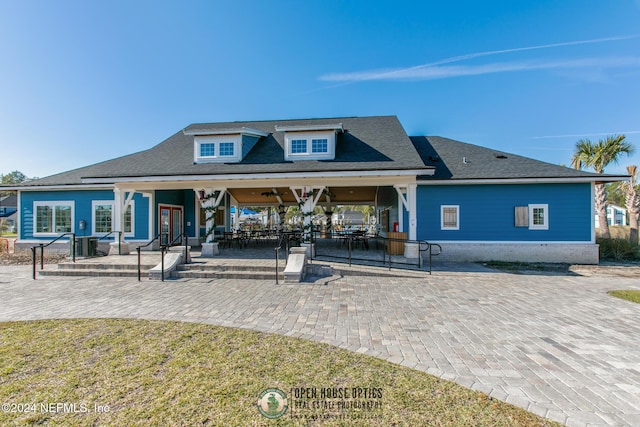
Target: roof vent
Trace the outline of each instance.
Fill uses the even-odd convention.
[[[498,159],[507,159],[507,156],[506,156],[502,154],[499,154],[495,156]]]
[[[437,155],[433,156],[429,156],[429,160],[433,162],[436,162],[440,160],[439,156]]]

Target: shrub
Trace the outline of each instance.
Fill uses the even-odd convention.
[[[611,259],[617,261],[640,260],[640,253],[639,246],[633,244],[627,240],[623,239],[608,239],[600,238],[595,241],[599,244],[600,259]]]

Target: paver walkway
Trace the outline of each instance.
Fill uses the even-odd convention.
[[[391,361],[445,378],[570,426],[593,425],[640,426],[640,305],[613,298],[605,294],[608,289],[640,289],[639,278],[593,276],[521,275],[467,271],[437,272],[419,279],[347,276],[324,285],[314,284],[276,285],[269,281],[197,280],[154,282],[112,278],[70,278],[52,277],[31,281],[29,267],[0,266],[0,321],[29,319],[106,317],[180,320],[246,328],[317,340]]]

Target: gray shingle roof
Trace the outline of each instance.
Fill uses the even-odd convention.
[[[23,184],[30,187],[45,186],[78,185],[86,178],[100,178],[108,180],[112,178],[149,177],[230,174],[264,174],[288,172],[306,172],[435,169],[435,176],[420,176],[421,181],[546,178],[568,179],[573,178],[589,179],[609,177],[609,181],[620,176],[596,174],[572,169],[512,154],[436,136],[421,136],[409,138],[396,116],[230,122],[189,125],[185,130],[216,130],[246,127],[267,133],[268,137],[262,137],[240,163],[218,163],[194,164],[193,153],[193,135],[187,135],[181,130],[151,149],[40,179]],[[284,132],[275,131],[275,126],[300,126],[330,124],[343,123],[344,133],[338,133],[335,160],[315,161],[284,161]]]
[[[83,178],[101,178],[221,174],[245,174],[290,172],[388,170],[426,169],[424,164],[396,116],[368,117],[232,122],[189,125],[185,130],[210,130],[246,127],[269,133],[268,137],[262,137],[240,163],[220,163],[194,164],[193,153],[193,136],[187,135],[181,130],[161,143],[148,150],[30,182],[29,186],[80,184]],[[276,132],[275,126],[299,126],[323,124],[334,124],[339,122],[343,124],[344,133],[338,133],[335,160],[315,161],[284,161],[284,132]]]
[[[552,164],[517,155],[436,136],[418,136],[411,139],[425,165],[435,166],[436,170],[435,175],[419,177],[422,181],[437,180],[474,180],[485,179],[568,178],[583,178],[610,177],[614,175],[602,175]]]

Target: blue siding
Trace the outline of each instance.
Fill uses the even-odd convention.
[[[417,191],[418,228],[417,237],[424,240],[479,241],[591,241],[593,203],[590,182],[576,184],[534,184],[500,185],[445,185],[437,186],[419,185]],[[526,227],[515,227],[515,207],[531,204],[548,204],[549,214],[549,230],[530,230]],[[460,205],[460,230],[440,230],[440,205]]]
[[[34,201],[74,201],[74,230],[78,236],[91,235],[92,225],[92,200],[114,200],[114,193],[110,190],[73,190],[71,191],[20,191],[21,204],[20,221],[20,239],[34,239],[51,240],[51,237],[34,237]],[[136,193],[133,198],[135,205],[135,225],[134,236],[126,239],[148,239],[148,232],[149,220],[148,216],[149,208],[149,198],[143,197],[141,193]],[[80,230],[79,226],[81,219],[86,222],[86,230]]]

